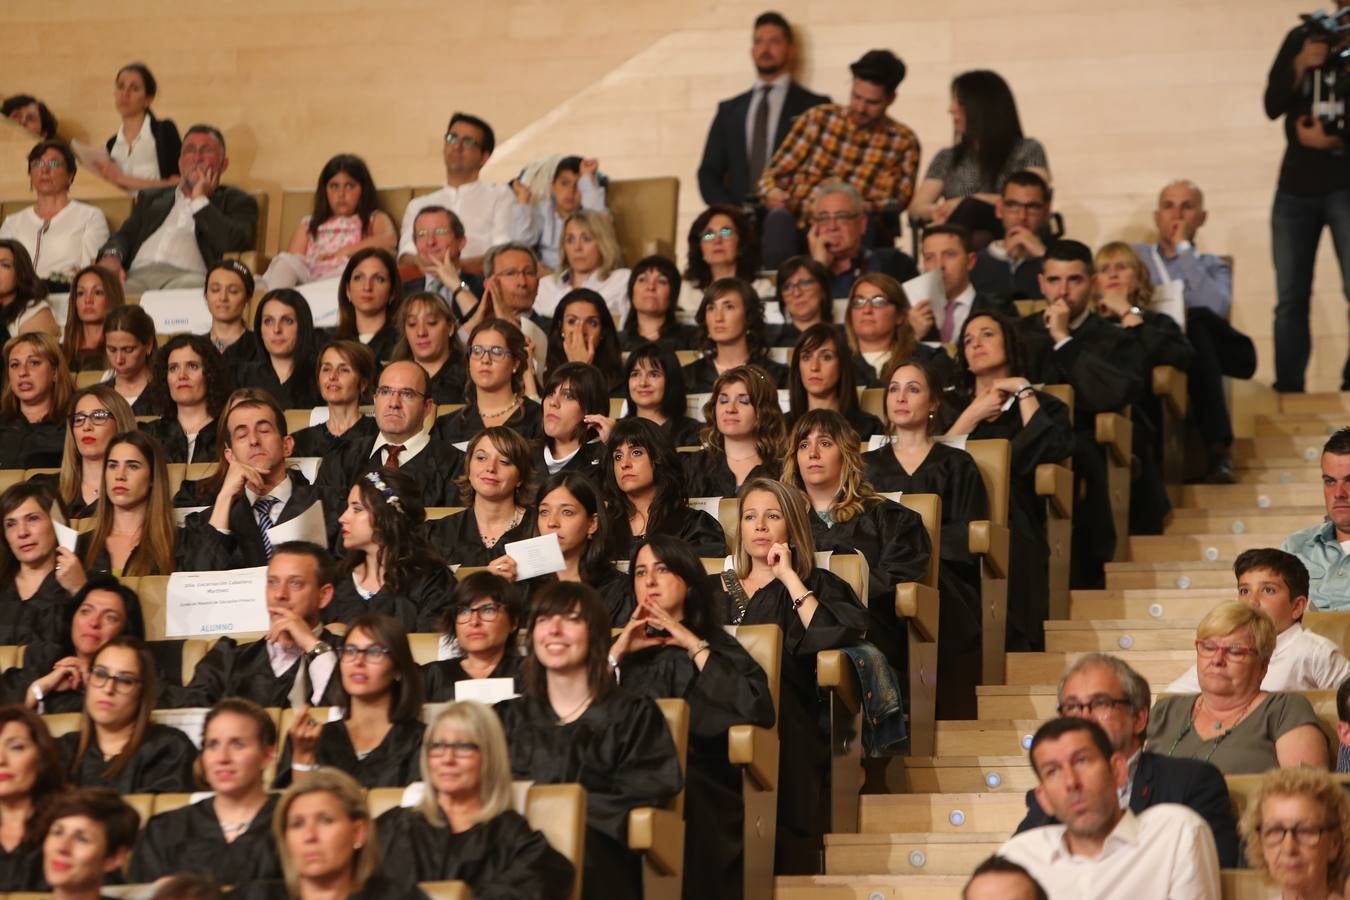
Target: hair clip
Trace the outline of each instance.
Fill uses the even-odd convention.
[[[400,512],[404,511],[399,497],[388,485],[376,471],[369,471],[365,475],[366,480],[376,488],[384,498],[388,504],[396,509]]]

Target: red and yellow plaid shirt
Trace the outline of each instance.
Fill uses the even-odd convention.
[[[839,179],[855,187],[861,193],[870,211],[893,203],[902,208],[907,207],[913,192],[920,158],[920,142],[909,128],[887,117],[869,128],[858,128],[850,119],[848,107],[836,104],[822,104],[809,109],[799,117],[764,171],[759,187],[762,195],[775,188],[788,193],[788,206],[805,228],[812,191],[827,181]]]

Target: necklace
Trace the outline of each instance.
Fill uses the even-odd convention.
[[[729,462],[742,462],[753,459],[758,458],[759,455],[757,450],[746,455],[740,456],[732,456],[728,453],[726,457]]]
[[[484,419],[500,417],[509,413],[518,407],[522,401],[520,395],[515,395],[513,401],[507,406],[499,410],[490,412],[484,411],[480,411],[480,418]]]
[[[480,536],[486,548],[491,548],[495,546],[503,534],[510,531],[519,525],[523,517],[525,510],[520,507],[516,507],[513,516],[504,528],[494,536],[483,534],[480,526]]]
[[[1246,716],[1251,709],[1257,697],[1255,697],[1243,707],[1237,717],[1228,728],[1229,731],[1236,727]],[[1216,718],[1214,724],[1215,731],[1219,732],[1224,730],[1224,723]],[[1197,700],[1196,705],[1196,710],[1204,709],[1204,698],[1202,694]],[[1213,716],[1212,711],[1209,715]]]
[[[559,724],[568,724],[572,721],[588,706],[591,701],[591,695],[589,692],[580,704],[567,714],[559,717]]]

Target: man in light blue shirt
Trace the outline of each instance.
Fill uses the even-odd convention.
[[[1307,568],[1310,578],[1309,598],[1312,605],[1321,610],[1337,610],[1350,609],[1350,428],[1342,428],[1331,436],[1324,446],[1321,459],[1322,481],[1327,518],[1321,523],[1294,533],[1283,542],[1282,549],[1299,557]]]
[[[1207,308],[1222,318],[1228,318],[1232,301],[1232,266],[1216,255],[1197,252],[1193,242],[1198,231],[1207,219],[1202,190],[1189,180],[1177,180],[1167,185],[1160,193],[1154,219],[1159,234],[1156,245],[1137,244],[1133,247],[1147,265],[1155,285],[1175,281],[1183,283],[1186,306]]]

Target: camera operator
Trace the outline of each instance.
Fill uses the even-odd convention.
[[[1324,122],[1313,114],[1313,83],[1323,75],[1323,67],[1345,64],[1336,60],[1336,48],[1323,29],[1307,22],[1289,32],[1272,66],[1264,98],[1266,114],[1273,119],[1284,115],[1287,142],[1271,216],[1273,250],[1278,296],[1274,325],[1277,392],[1303,392],[1310,348],[1309,310],[1316,253],[1322,230],[1329,224],[1340,267],[1346,300],[1350,304],[1350,160],[1346,154],[1345,136],[1329,132]],[[1350,389],[1350,357],[1342,375],[1341,391]],[[1350,0],[1337,0],[1338,9],[1344,9]]]

